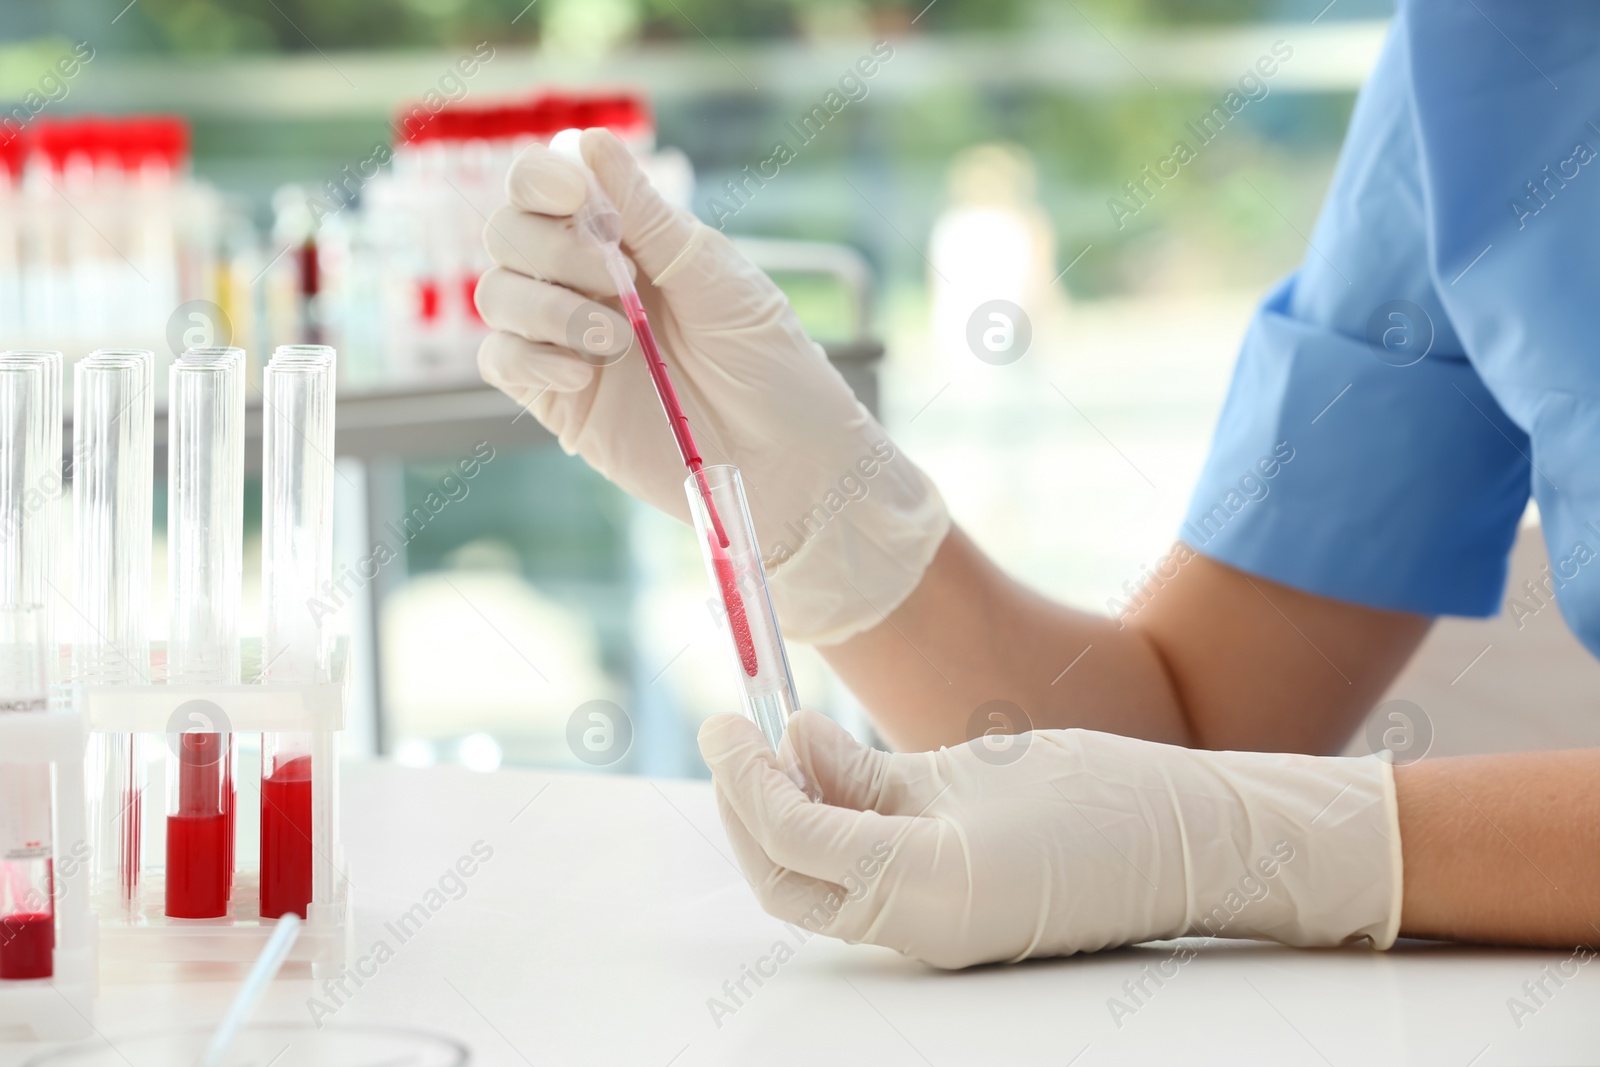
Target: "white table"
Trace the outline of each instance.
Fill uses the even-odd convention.
[[[486,775],[454,769],[409,770],[378,764],[347,767],[345,832],[357,904],[356,956],[384,938],[395,952],[333,1016],[338,1020],[402,1022],[453,1034],[473,1046],[475,1064],[794,1065],[1121,1064],[1208,1063],[1295,1065],[1442,1064],[1600,1064],[1600,963],[1588,963],[1517,1025],[1506,1002],[1559,963],[1571,953],[1479,950],[1413,943],[1389,953],[1293,950],[1255,943],[1190,942],[1199,952],[1137,1008],[1114,1021],[1109,998],[1133,1005],[1122,986],[1174,954],[1170,943],[1087,957],[949,974],[934,971],[884,950],[812,938],[789,960],[717,1025],[707,1004],[731,980],[795,934],[761,912],[733,864],[706,784],[507,771]],[[214,1021],[233,990],[231,983],[191,981],[166,984],[106,984],[98,1003],[98,1028],[111,1037],[162,1023]],[[403,943],[388,929],[481,840],[494,854]],[[262,1018],[304,1019],[320,984],[301,974],[279,982],[263,1007]],[[0,1066],[19,1063],[24,1049],[0,1045]]]

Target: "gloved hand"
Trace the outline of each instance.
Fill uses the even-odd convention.
[[[638,288],[706,464],[733,463],[740,467],[785,633],[798,640],[832,644],[871,627],[911,593],[949,529],[948,513],[933,484],[893,444],[804,331],[782,292],[722,235],[662,201],[622,142],[604,130],[589,130],[580,141],[583,158],[622,215],[622,245],[635,269]],[[476,300],[482,319],[496,331],[479,348],[482,377],[525,406],[573,452],[632,495],[688,522],[684,471],[637,345],[614,362],[585,351],[584,331],[608,332],[590,315],[605,314],[615,338],[631,336],[597,248],[569,220],[587,193],[582,168],[541,146],[530,147],[515,161],[506,179],[510,205],[492,215],[483,236],[496,265],[479,281]]]
[[[1193,750],[1083,730],[1049,730],[919,754],[892,754],[863,747],[831,721],[812,711],[793,714],[781,750],[773,754],[751,722],[731,714],[708,718],[699,735],[730,842],[764,909],[773,916],[837,938],[891,947],[941,968],[1060,955],[1187,935],[1270,939],[1301,946],[1341,944],[1365,937],[1380,949],[1392,945],[1399,924],[1401,862],[1392,768],[1381,760]],[[809,802],[781,767],[791,759],[820,789],[824,802]]]

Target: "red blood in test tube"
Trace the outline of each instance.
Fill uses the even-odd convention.
[[[421,320],[426,323],[432,323],[439,317],[441,297],[439,284],[435,280],[427,279],[418,282],[418,291],[419,303],[418,310]]]
[[[48,913],[16,913],[0,919],[0,979],[17,980],[48,978],[53,975],[53,954],[55,942],[53,916]]]
[[[178,735],[178,810],[167,819],[166,915],[181,918],[218,918],[227,914],[232,859],[230,803],[224,788],[232,788],[226,765],[226,740],[223,734],[187,732]]]
[[[321,283],[318,247],[314,237],[306,240],[297,252],[297,267],[299,290],[301,295],[308,298],[318,295]]]
[[[469,274],[462,281],[462,292],[469,319],[474,322],[483,322],[476,307],[475,296],[480,274]]]
[[[261,779],[260,913],[263,918],[277,918],[292,912],[304,919],[312,896],[311,756],[302,754],[277,764],[271,774]]]
[[[711,546],[713,565],[724,601],[741,666],[748,676],[755,677],[759,671],[759,665],[748,618],[743,601],[737,586],[737,579],[731,558],[717,543],[713,534],[708,540]]]
[[[226,855],[224,867],[227,878],[227,888],[230,899],[234,883],[236,852],[236,789],[231,776],[231,766],[224,766],[224,793],[226,826],[225,833]]]
[[[226,861],[231,850],[228,843],[229,819],[223,812],[213,815],[168,815],[167,820],[167,866],[165,914],[178,918],[218,918],[226,915],[230,879]]]

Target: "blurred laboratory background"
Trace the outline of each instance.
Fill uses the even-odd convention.
[[[670,776],[703,774],[692,736],[704,716],[737,707],[713,604],[690,532],[611,487],[476,377],[473,284],[487,263],[478,238],[514,152],[569,127],[608,125],[632,144],[663,194],[739,239],[788,292],[802,319],[901,445],[938,480],[959,522],[1015,575],[1076,606],[1118,612],[1172,542],[1254,300],[1303,257],[1357,90],[1380,47],[1390,8],[1379,0],[234,0],[61,0],[0,6],[0,347],[61,347],[72,361],[98,345],[152,347],[164,361],[185,345],[235,343],[257,358],[278,343],[324,342],[340,350],[336,580],[325,604],[351,636],[357,670],[350,749],[416,764],[523,765]],[[1446,624],[1393,693],[1427,709],[1440,751],[1573,744],[1572,715],[1597,680],[1550,610],[1521,628],[1504,620]],[[1022,358],[999,365],[977,358],[965,335],[973,308],[998,297],[1024,308],[1032,338]],[[568,739],[574,711],[594,700],[622,708],[634,734],[624,753],[595,767]],[[812,649],[792,648],[801,696],[866,735],[870,726]],[[1573,679],[1569,703],[1552,687],[1519,726],[1497,726],[1520,683],[1497,670],[1526,663]],[[247,514],[246,609],[258,602],[260,534]],[[1523,538],[1513,585],[1543,566],[1537,538]],[[157,490],[158,589],[165,503]]]

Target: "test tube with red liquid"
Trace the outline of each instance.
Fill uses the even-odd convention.
[[[789,715],[799,704],[768,589],[738,470],[730,465],[706,468],[621,249],[622,215],[589,172],[586,199],[573,216],[575,226],[597,244],[641,352],[681,458],[690,473],[685,484],[706,564],[726,619],[745,710],[776,750]]]
[[[301,734],[279,733],[263,737],[260,842],[260,917],[273,919],[291,913],[306,919],[312,899],[312,764],[310,736]]]
[[[785,646],[767,585],[760,552],[738,468],[728,465],[715,465],[694,472],[684,484],[707,572],[721,600],[720,620],[727,628],[732,665],[745,714],[753,720],[774,749],[779,746],[788,717],[799,705]],[[715,516],[719,516],[727,544],[720,543]]]
[[[242,565],[245,353],[239,348],[190,348],[169,368],[168,497],[168,681],[172,684],[236,684],[241,676],[238,651],[239,575]],[[235,791],[233,769],[233,737],[217,719],[222,710],[201,700],[177,708],[180,731],[171,734],[167,798],[165,913],[175,918],[221,918],[228,914],[234,869]]]
[[[284,346],[278,350],[263,373],[263,649],[263,681],[268,684],[305,684],[326,680],[330,639],[325,616],[312,610],[332,578],[333,437],[335,353],[322,346]],[[313,737],[300,733],[267,733],[262,736],[260,862],[260,915],[265,919],[292,913],[306,919],[313,900]]]
[[[55,943],[51,827],[51,785],[49,764],[0,764],[0,980],[44,979],[52,976]]]
[[[51,767],[47,764],[0,763],[0,980],[28,980],[53,976],[55,945]],[[47,709],[45,610],[40,604],[0,608],[0,714],[37,713]]]
[[[189,731],[170,735],[174,751],[170,760],[168,795],[172,799],[166,824],[166,869],[165,912],[169,917],[197,919],[222,917],[227,914],[232,881],[233,783],[230,764],[231,734],[217,732]]]

